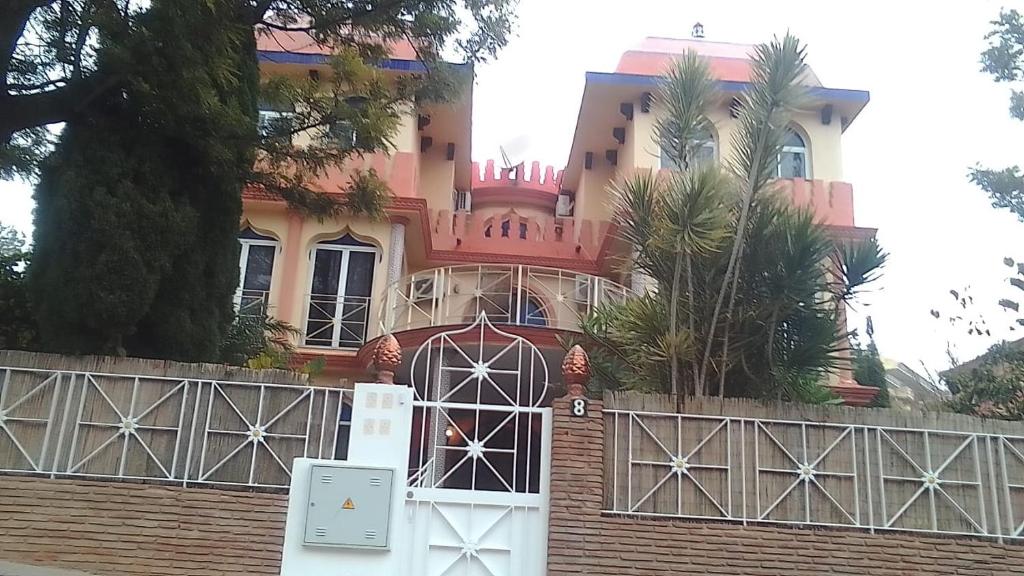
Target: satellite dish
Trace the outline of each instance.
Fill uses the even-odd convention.
[[[498,147],[504,170],[507,170],[514,179],[520,175],[520,170],[525,168],[526,152],[528,151],[530,142],[530,136],[524,133],[510,139]]]

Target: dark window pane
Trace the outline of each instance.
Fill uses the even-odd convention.
[[[244,290],[265,291],[270,290],[273,265],[276,251],[274,246],[260,245],[250,245],[245,270],[242,286]]]
[[[343,252],[335,250],[316,250],[315,255],[314,269],[311,290],[311,294],[336,296],[338,293],[338,282],[340,277]]]
[[[349,260],[346,284],[346,296],[354,296],[369,297],[371,293],[375,259],[377,254],[366,252],[356,252],[354,251],[349,253]]]

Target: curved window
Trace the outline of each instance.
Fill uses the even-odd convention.
[[[531,326],[547,326],[548,322],[542,306],[535,298],[523,294],[524,298],[522,300],[517,324]]]
[[[304,344],[314,346],[339,347],[357,347],[364,344],[377,250],[375,246],[360,241],[347,234],[338,239],[317,243],[312,252],[312,267]]]
[[[240,251],[239,265],[240,269],[239,283],[234,298],[236,313],[241,316],[266,316],[274,263],[278,242],[272,237],[260,234],[248,227],[239,233]]]
[[[671,134],[663,134],[659,144],[660,148],[660,168],[678,171],[684,170],[678,156],[676,140]],[[705,166],[714,162],[717,156],[717,146],[713,134],[708,134],[702,139],[703,143],[700,147],[696,149],[691,165],[693,167]]]
[[[805,179],[809,178],[809,168],[807,147],[803,138],[795,130],[789,130],[779,156],[777,174],[779,178],[801,178]]]

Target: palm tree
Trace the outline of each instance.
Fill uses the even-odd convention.
[[[805,72],[804,50],[795,38],[788,36],[755,49],[751,88],[739,98],[739,139],[734,155],[722,167],[695,162],[696,152],[711,133],[707,112],[720,97],[706,65],[694,54],[685,54],[668,73],[656,98],[665,115],[656,123],[656,134],[680,171],[665,175],[640,172],[612,189],[620,234],[633,247],[633,265],[654,281],[655,291],[623,304],[603,306],[583,322],[584,339],[591,350],[597,379],[607,386],[662,390],[673,394],[762,396],[819,401],[828,396],[820,381],[841,366],[848,335],[838,327],[842,309],[864,285],[876,279],[886,257],[874,240],[856,245],[836,245],[809,212],[794,208],[775,192],[775,165],[792,111],[803,102],[803,89],[797,84]]]

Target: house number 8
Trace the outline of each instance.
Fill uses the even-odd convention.
[[[571,400],[571,415],[574,417],[582,417],[586,416],[587,412],[587,398],[578,397]]]

